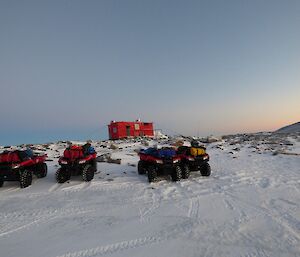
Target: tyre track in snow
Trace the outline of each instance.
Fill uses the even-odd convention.
[[[146,207],[142,209],[139,209],[140,215],[140,221],[143,222],[149,221],[149,220],[151,216],[155,211],[157,209],[160,207],[161,199],[158,198],[158,194],[153,190],[151,192],[151,202],[150,207]]]
[[[274,206],[270,208],[264,204],[262,206],[258,206],[247,201],[244,200],[246,199],[241,199],[235,195],[231,194],[233,193],[226,192],[225,194],[235,200],[232,201],[238,201],[240,206],[241,205],[243,206],[247,209],[248,208],[255,210],[255,212],[267,217],[271,220],[278,224],[286,230],[293,238],[293,239],[289,238],[289,241],[294,244],[295,242],[300,243],[300,233],[299,235],[300,227],[300,222],[293,218],[293,220],[290,215],[289,217],[283,213],[278,212],[273,210]],[[244,235],[248,240],[252,240],[257,241],[256,238],[249,234],[244,234]],[[276,242],[277,238],[276,237],[272,237]],[[292,222],[288,219],[291,218]]]
[[[0,238],[13,233],[13,232],[20,231],[24,229],[28,228],[34,225],[38,225],[40,223],[55,219],[62,218],[65,216],[75,215],[79,215],[85,213],[97,212],[97,211],[103,209],[102,205],[97,206],[99,207],[93,208],[87,208],[81,207],[75,208],[62,208],[44,209],[37,211],[31,212],[27,210],[18,212],[6,213],[0,213],[0,226],[1,224],[0,233]],[[142,196],[138,198],[125,200],[121,198],[119,202],[115,202],[116,205],[127,203],[131,203],[138,204],[141,202],[148,204]],[[155,209],[159,207],[159,202],[151,200],[149,202],[151,206],[150,210],[146,211],[147,213],[143,214],[149,219],[148,215],[150,215]],[[4,225],[2,226],[2,222]]]
[[[160,201],[160,206],[164,203],[168,203],[173,200],[174,204],[179,204],[179,208],[186,212],[186,216],[188,217],[197,219],[199,216],[198,214],[200,206],[199,202],[201,197],[216,193],[206,188],[194,191],[192,188],[195,184],[194,181],[184,180],[179,182],[173,183],[175,182],[166,182],[158,186],[160,196],[161,194]],[[188,208],[184,207],[185,204],[182,206],[182,202],[183,203],[188,203]]]
[[[270,256],[270,253],[274,252],[274,249],[268,247],[270,240],[277,242],[279,247],[282,243],[277,236],[269,234],[270,238],[266,238],[257,239],[257,235],[253,235],[248,231],[239,231],[241,224],[249,220],[253,220],[254,217],[248,215],[247,210],[251,209],[255,211],[256,215],[259,214],[263,217],[267,217],[269,218],[284,228],[284,230],[288,232],[289,236],[285,239],[288,244],[297,248],[297,243],[299,246],[299,234],[300,222],[287,213],[276,213],[276,208],[270,207],[257,206],[236,196],[233,192],[229,192],[228,190],[235,190],[245,184],[251,184],[258,187],[260,190],[264,190],[268,187],[273,186],[273,181],[265,177],[252,177],[245,174],[242,174],[240,178],[236,179],[231,176],[222,177],[222,181],[228,181],[228,182],[216,185],[215,188],[217,192],[224,195],[223,202],[228,210],[238,213],[239,217],[233,220],[229,227],[225,228],[220,228],[217,230],[221,231],[221,239],[220,244],[235,244],[241,242],[249,248],[252,248],[250,251],[240,256]],[[286,252],[283,249],[279,248],[276,252],[282,252],[283,256]],[[290,249],[295,252],[294,253],[296,257],[299,251]],[[254,250],[253,248],[256,244],[258,249]],[[294,207],[295,203],[293,203]]]
[[[264,209],[268,211],[273,218],[286,229],[297,239],[297,242],[299,245],[300,241],[300,221],[287,212],[286,211],[282,211],[276,204],[276,202],[281,201],[283,201],[283,199],[271,199],[268,203],[264,202],[263,205],[262,205]],[[288,239],[295,243],[295,240],[291,240],[293,239],[291,238]],[[290,201],[289,204],[291,203]],[[300,246],[299,249],[300,251]]]
[[[13,234],[14,232],[21,231],[28,228],[50,220],[61,218],[65,216],[82,214],[89,212],[94,212],[102,208],[101,206],[107,202],[101,200],[99,207],[93,208],[86,208],[82,207],[74,208],[49,208],[38,210],[32,211],[30,210],[18,211],[7,213],[0,213],[0,239],[6,236]],[[51,191],[39,196],[43,199],[43,195],[48,195],[52,198],[58,197],[57,195],[66,197],[66,196],[70,195],[70,199],[74,199],[74,193],[79,192],[85,192],[89,194],[91,190],[92,186],[91,181],[90,183],[86,183],[74,185],[71,186],[71,188],[67,187],[68,191],[67,193],[61,190],[59,191],[53,191],[53,189],[61,189],[63,185],[58,184],[53,186]],[[113,203],[116,205],[127,203],[132,203],[137,204],[141,202],[146,203],[143,196],[148,187],[142,187],[137,197],[133,198],[119,199],[119,201]],[[155,209],[159,207],[159,202],[157,199],[157,195],[153,193],[152,198],[149,202],[151,207],[143,213],[144,218],[152,213]],[[117,186],[120,190],[124,190],[124,186],[129,189],[130,181],[125,183],[120,183]],[[115,192],[116,187],[115,186],[106,188],[103,190],[112,190]],[[136,189],[130,185],[130,189],[137,191]],[[99,191],[103,191],[102,187]],[[97,190],[100,188],[93,188]]]
[[[54,209],[50,210],[31,213],[23,212],[17,213],[17,212],[12,214],[12,216],[8,215],[4,216],[5,218],[10,220],[13,219],[17,219],[19,224],[20,223],[22,222],[27,224],[20,225],[13,223],[10,222],[8,226],[5,226],[0,229],[0,239],[13,233],[16,232],[26,229],[34,225],[38,225],[40,223],[45,222],[66,216],[75,215],[80,215],[86,213],[97,211],[99,208],[92,209],[78,208],[69,208],[67,209]],[[28,217],[35,219],[28,222]]]
[[[148,221],[151,216],[155,211],[157,209],[165,203],[170,203],[172,200],[174,204],[182,202],[185,198],[189,203],[189,207],[187,211],[187,216],[189,217],[198,218],[199,204],[200,198],[208,194],[214,193],[206,189],[200,190],[196,192],[190,189],[191,185],[192,185],[190,181],[183,181],[175,183],[171,182],[167,182],[163,181],[158,187],[157,184],[155,189],[154,187],[152,193],[151,202],[151,206],[145,210],[140,210],[140,217],[142,221],[145,221],[145,216]],[[182,208],[182,206],[180,206],[182,210],[186,210],[186,208]]]
[[[264,176],[265,177],[256,177],[254,178],[243,173],[240,178],[235,178],[232,176],[226,176],[223,180],[222,178],[223,183],[217,183],[211,193],[217,193],[225,195],[223,201],[226,208],[238,214],[238,218],[234,219],[228,228],[224,229],[224,227],[220,227],[215,231],[221,231],[221,244],[236,243],[241,241],[248,246],[253,249],[248,252],[240,256],[269,256],[269,254],[274,249],[268,248],[268,239],[258,242],[257,235],[251,235],[250,232],[245,231],[241,232],[239,230],[241,224],[246,221],[252,218],[246,214],[245,210],[249,209],[249,205],[244,203],[245,208],[241,208],[242,199],[238,199],[238,203],[233,194],[226,192],[236,186],[242,186],[245,184],[252,184],[259,187],[263,190],[273,182]],[[283,223],[281,215],[277,215],[266,208],[261,209],[258,207],[252,205],[250,208],[256,207],[255,208],[256,213],[260,213],[264,216],[268,216],[273,220],[275,216],[275,221],[286,227],[286,224]],[[190,204],[188,214],[189,217],[198,219],[199,215],[199,197],[192,197],[190,200]],[[284,215],[293,226],[288,226],[288,229],[291,233],[293,238],[295,236],[299,238],[295,229],[290,230],[290,227],[299,228],[299,222],[286,214]],[[288,239],[292,245],[296,245],[294,240]],[[275,236],[271,236],[272,240],[278,241],[280,243]],[[254,245],[257,245],[259,249],[253,250]],[[198,183],[197,179],[193,178],[191,181]],[[213,228],[214,224],[209,225]],[[226,184],[224,180],[229,181]],[[187,188],[189,192],[192,190]],[[201,183],[203,187],[205,184]]]
[[[18,187],[12,187],[7,189],[3,189],[2,188],[1,193],[12,193],[17,192],[22,190],[19,186],[18,184]]]
[[[49,188],[48,192],[51,193],[52,193],[58,190],[63,187],[63,184],[57,183],[55,184]],[[47,194],[47,192],[43,193],[46,194]],[[32,195],[34,195],[33,193]]]
[[[192,178],[191,180],[187,180],[182,182],[177,185],[177,189],[179,190],[180,194],[184,196],[189,202],[187,214],[187,216],[193,219],[199,219],[200,217],[199,212],[201,205],[201,198],[212,195],[219,194],[223,194],[223,189],[221,188],[223,187],[217,188],[221,190],[215,190],[211,188],[207,188],[207,186],[203,180],[202,182],[202,177],[200,178]],[[199,188],[199,184],[201,185],[200,190]]]
[[[293,225],[287,224],[284,219],[285,215],[279,214],[274,211],[274,207],[269,208],[262,206],[258,206],[244,199],[240,199],[239,197],[228,191],[223,192],[224,197],[223,201],[226,207],[231,211],[238,213],[239,217],[232,220],[228,227],[220,229],[221,233],[221,239],[220,244],[237,243],[242,241],[244,246],[245,245],[250,248],[256,245],[257,249],[253,252],[250,252],[240,256],[257,256],[255,253],[261,253],[258,256],[269,256],[274,249],[268,247],[269,243],[269,239],[275,242],[278,242],[278,246],[282,245],[279,237],[275,235],[267,235],[271,238],[260,238],[260,240],[257,239],[257,235],[253,235],[251,231],[245,230],[240,230],[242,224],[255,218],[247,214],[247,210],[251,209],[254,211],[255,215],[259,214],[263,217],[268,217],[268,219],[272,220],[284,228],[284,231],[288,231],[289,236],[286,238],[286,242],[293,246],[297,246],[300,242],[299,237],[300,237],[299,233],[295,229],[300,228],[300,223],[294,219],[288,217],[288,220],[292,220]],[[269,253],[268,255],[265,251],[266,249]],[[281,251],[280,248],[275,251]],[[285,253],[283,249],[281,253]]]
[[[141,186],[141,183],[123,182],[116,182],[96,181],[92,181],[86,184],[90,184],[85,186],[86,182],[82,182],[78,184],[72,185],[68,185],[67,183],[61,184],[56,184],[50,187],[48,191],[44,192],[32,193],[21,194],[0,196],[0,200],[8,201],[7,199],[15,198],[19,198],[33,199],[43,197],[52,196],[56,197],[61,195],[68,196],[81,191],[88,190],[94,192],[102,192],[122,190],[128,189],[129,190],[135,190]],[[20,190],[15,190],[18,191]]]
[[[199,217],[199,209],[200,207],[199,198],[197,197],[195,198],[190,199],[190,207],[188,213],[188,217],[195,219],[198,219]]]
[[[50,208],[42,209],[38,211],[34,211],[32,212],[29,210],[23,211],[17,212],[19,211],[8,213],[0,213],[0,218],[1,222],[3,220],[9,219],[7,220],[13,219],[22,220],[32,217],[42,217],[54,215],[63,213],[66,214],[72,213],[76,213],[76,211],[82,211],[87,209],[79,207],[75,207],[73,208]]]
[[[83,250],[75,252],[71,252],[58,256],[59,257],[88,257],[104,255],[111,254],[122,251],[130,249],[132,249],[144,246],[151,244],[157,243],[162,241],[162,239],[158,237],[153,237],[149,237],[139,238],[127,241],[123,241],[116,243],[97,247]]]
[[[174,239],[179,238],[190,232],[194,226],[194,222],[191,222],[187,220],[181,223],[171,226],[167,229],[163,230],[156,235],[137,238],[135,239],[122,241],[102,246],[98,246],[73,252],[69,252],[61,255],[55,257],[90,257],[97,256],[108,255],[127,250],[138,248],[145,246],[170,240]]]

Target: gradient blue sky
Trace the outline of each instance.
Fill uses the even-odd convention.
[[[105,135],[107,124],[112,120],[133,120],[137,118],[147,121],[154,121],[157,128],[165,128],[190,135],[222,134],[271,130],[300,120],[300,1],[255,0],[183,1],[147,0],[93,0],[84,1],[68,0],[30,1],[0,0],[0,145],[50,141],[62,139],[77,139],[98,138]]]

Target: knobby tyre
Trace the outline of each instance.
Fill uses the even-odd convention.
[[[172,175],[172,180],[175,181],[180,181],[182,177],[182,171],[179,165],[177,165],[174,169]]]
[[[56,172],[56,181],[59,183],[63,183],[70,179],[70,174],[67,169],[63,168],[59,168]]]
[[[148,169],[148,179],[149,183],[155,182],[157,178],[157,172],[155,168],[156,167],[150,166]]]
[[[92,165],[86,165],[83,170],[82,175],[83,180],[86,182],[87,182],[91,181],[94,177],[94,167],[93,169]]]
[[[145,165],[143,161],[139,161],[138,164],[138,174],[141,175],[142,175],[146,173],[145,169]]]
[[[200,172],[202,176],[210,176],[211,174],[211,168],[208,162],[204,162],[200,167]]]
[[[37,166],[37,171],[36,175],[38,178],[42,178],[47,176],[47,165],[44,163],[40,164]]]
[[[23,170],[21,171],[20,172],[20,186],[21,188],[25,188],[31,185],[32,183],[32,172],[28,170]]]
[[[186,163],[184,166],[183,164],[182,171],[182,177],[183,179],[187,179],[188,178],[190,174],[190,170],[188,165]]]

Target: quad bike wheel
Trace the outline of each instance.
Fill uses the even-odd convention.
[[[139,161],[138,164],[138,174],[141,175],[145,174],[146,172],[144,165],[144,162],[143,161]]]
[[[157,177],[157,172],[154,166],[149,166],[148,170],[147,174],[148,172],[148,179],[149,183],[155,182],[155,181]]]
[[[95,174],[97,171],[97,162],[95,158],[92,162],[92,166]]]
[[[4,183],[4,181],[2,180],[0,180],[0,187],[2,187]]]
[[[211,172],[211,168],[208,162],[204,162],[200,167],[200,172],[202,176],[210,176]]]
[[[180,181],[180,180],[182,177],[182,171],[179,165],[177,166],[173,169],[172,175],[171,173],[172,179],[174,181]]]
[[[83,168],[82,177],[85,182],[87,182],[91,181],[94,177],[94,169],[92,165],[87,165]]]
[[[188,178],[190,174],[190,170],[188,165],[186,163],[184,166],[183,164],[182,171],[182,177],[183,179],[187,179]]]
[[[21,188],[25,188],[31,185],[32,183],[32,172],[28,170],[22,170],[24,171],[20,171],[20,186]]]
[[[56,179],[58,183],[63,183],[70,179],[71,175],[69,171],[65,168],[59,168],[56,172],[55,177],[56,175]]]
[[[40,164],[37,165],[37,170],[36,175],[39,179],[40,178],[46,177],[47,173],[47,165],[44,163]]]

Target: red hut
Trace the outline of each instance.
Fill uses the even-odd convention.
[[[110,121],[112,122],[108,125],[109,138],[112,139],[119,139],[131,137],[154,137],[153,124],[152,122],[142,122],[138,120],[134,122],[117,121],[119,122],[114,121]]]

